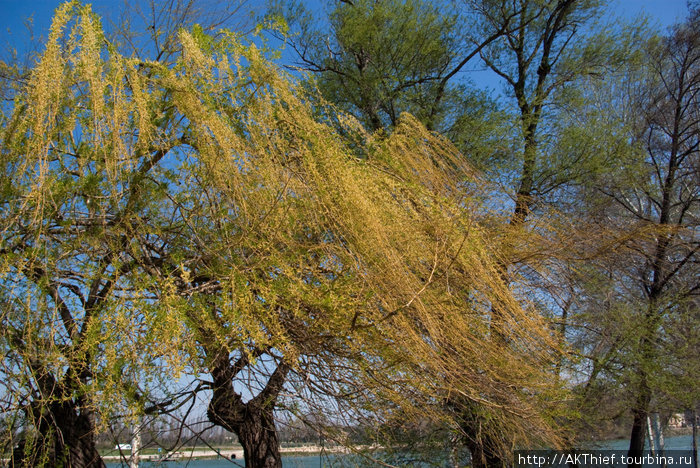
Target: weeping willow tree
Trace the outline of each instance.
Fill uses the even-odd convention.
[[[161,217],[160,202],[166,196],[153,174],[178,139],[165,131],[173,126],[168,116],[155,116],[155,99],[166,105],[165,90],[157,90],[148,98],[143,89],[147,75],[138,63],[114,55],[108,56],[98,19],[85,7],[70,3],[58,8],[44,55],[34,69],[27,88],[17,95],[11,115],[2,124],[2,240],[0,265],[2,288],[3,403],[5,451],[14,447],[12,463],[17,466],[103,466],[94,443],[94,433],[109,420],[102,408],[118,409],[136,392],[134,386],[169,373],[138,374],[141,367],[133,357],[143,351],[144,342],[134,340],[151,317],[155,306],[139,279],[144,271],[138,254],[143,236],[156,235],[157,223],[147,225],[144,220]],[[162,360],[169,342],[157,338],[161,324],[148,329],[151,339],[144,357]],[[153,117],[163,119],[156,133],[148,123]]]
[[[458,392],[461,401],[473,402],[491,423],[483,431],[507,431],[513,437],[490,439],[558,445],[554,401],[560,397],[550,373],[557,354],[548,329],[505,285],[486,230],[477,221],[480,181],[452,146],[405,114],[390,136],[366,133],[357,121],[311,99],[253,45],[244,45],[226,31],[215,39],[198,28],[179,34],[182,53],[172,65],[121,56],[105,39],[91,10],[72,1],[58,9],[45,52],[2,127],[2,247],[0,261],[2,313],[4,435],[15,465],[103,466],[93,439],[114,417],[133,418],[179,405],[193,394],[177,384],[207,374],[197,389],[208,390],[208,420],[238,435],[248,467],[281,467],[274,409],[299,407],[301,397],[316,394],[362,413],[429,419],[457,427],[461,426],[442,403]],[[501,341],[489,339],[492,311],[499,311]],[[504,454],[513,447],[493,447]]]

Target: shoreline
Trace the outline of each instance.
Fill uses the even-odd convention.
[[[176,461],[179,460],[224,458],[229,459],[243,459],[243,449],[241,449],[231,447],[214,450],[209,449],[203,450],[196,448],[185,450],[180,450],[172,453],[168,460]],[[314,446],[286,447],[280,447],[280,453],[284,456],[293,456],[314,455],[324,453],[330,453],[347,454],[356,451],[377,448],[379,447],[357,446],[350,448],[343,446]],[[102,459],[106,461],[128,461],[130,458],[130,454],[125,453],[122,455],[102,455]],[[139,456],[139,460],[148,461],[160,460],[165,456],[162,454],[145,454]]]

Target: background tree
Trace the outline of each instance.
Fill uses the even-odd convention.
[[[322,94],[333,103],[356,116],[372,131],[394,126],[403,112],[411,113],[430,129],[456,133],[473,120],[460,119],[468,110],[478,107],[482,110],[493,103],[486,96],[460,84],[459,75],[484,47],[498,38],[508,27],[508,21],[500,29],[483,33],[478,27],[479,13],[503,8],[504,1],[466,1],[456,9],[453,4],[413,0],[376,2],[365,1],[333,3],[327,19],[321,19],[298,2],[278,3],[271,8],[272,15],[283,15],[291,29],[282,37],[294,50],[298,67],[314,74]]]
[[[598,225],[607,225],[608,239],[618,237],[621,249],[604,261],[611,278],[608,309],[619,313],[624,331],[609,349],[608,355],[625,366],[612,373],[615,379],[624,383],[633,418],[629,454],[638,455],[643,451],[647,419],[651,410],[663,401],[673,401],[676,406],[691,407],[697,398],[686,379],[697,375],[697,362],[686,353],[696,340],[690,328],[675,328],[697,322],[696,298],[698,287],[696,266],[698,250],[697,225],[699,200],[697,179],[698,143],[698,65],[699,61],[697,28],[698,12],[692,9],[687,22],[675,26],[667,36],[649,42],[641,67],[633,74],[624,76],[625,86],[619,90],[625,93],[630,112],[620,116],[627,121],[633,147],[627,147],[627,153],[617,153],[623,163],[597,179],[594,192],[590,192],[590,219]]]

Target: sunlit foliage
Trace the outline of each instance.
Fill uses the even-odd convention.
[[[179,33],[183,53],[172,66],[120,56],[104,38],[98,20],[87,7],[71,2],[58,9],[45,51],[2,129],[1,274],[2,302],[2,412],[13,417],[4,429],[8,450],[21,439],[24,456],[33,463],[55,457],[77,465],[101,466],[92,439],[112,418],[165,409],[183,379],[214,371],[221,356],[269,379],[247,390],[269,398],[264,404],[273,408],[280,389],[267,395],[270,380],[318,383],[324,369],[344,361],[348,370],[342,382],[325,382],[327,390],[339,383],[362,391],[378,416],[390,418],[393,413],[451,423],[442,401],[455,393],[477,404],[492,422],[485,430],[507,431],[517,443],[558,442],[550,402],[561,398],[550,371],[555,358],[550,332],[536,313],[515,299],[504,282],[489,234],[476,220],[481,182],[451,144],[404,113],[391,135],[367,133],[357,121],[326,104],[316,108],[297,84],[265,59],[263,52],[224,33],[215,39],[197,28]],[[497,309],[504,340],[491,340],[489,320]],[[264,355],[274,364],[255,364]]]

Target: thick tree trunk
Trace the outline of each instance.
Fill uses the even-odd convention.
[[[245,468],[282,468],[280,448],[273,415],[273,407],[263,407],[250,403],[243,403],[237,396],[225,403],[215,399],[210,402],[208,416],[210,421],[236,434],[244,449]],[[231,401],[236,403],[231,405]]]
[[[13,452],[9,466],[14,468],[23,467],[54,467],[77,468],[104,468],[105,465],[95,445],[94,435],[94,427],[90,413],[81,413],[73,400],[51,404],[46,414],[41,416],[38,425],[39,437],[31,443],[24,439]]]
[[[254,399],[244,404],[239,394],[235,393],[231,384],[225,389],[215,390],[215,396],[210,402],[207,414],[210,421],[236,434],[244,449],[245,468],[281,468],[282,464],[278,438],[273,414],[274,402],[261,402]]]
[[[244,449],[245,464],[246,468],[281,468],[281,454],[279,448],[279,442],[274,421],[272,408],[249,407],[246,412],[247,416],[236,432],[238,438]]]
[[[242,397],[233,389],[233,379],[238,371],[248,362],[245,358],[233,365],[229,360],[228,353],[221,352],[208,354],[216,356],[211,366],[211,372],[215,383],[212,399],[209,404],[207,415],[210,421],[236,434],[243,448],[246,468],[282,468],[281,456],[274,418],[274,410],[277,397],[284,384],[289,367],[283,362],[279,364],[270,377],[265,388],[254,398],[247,402],[243,402]]]
[[[461,427],[464,434],[464,442],[471,455],[471,464],[472,468],[502,468],[512,466],[511,457],[503,456],[501,449],[504,444],[502,440],[492,432],[495,428],[483,428],[484,418],[479,414],[479,410],[470,402],[463,406],[460,411],[462,420]]]

